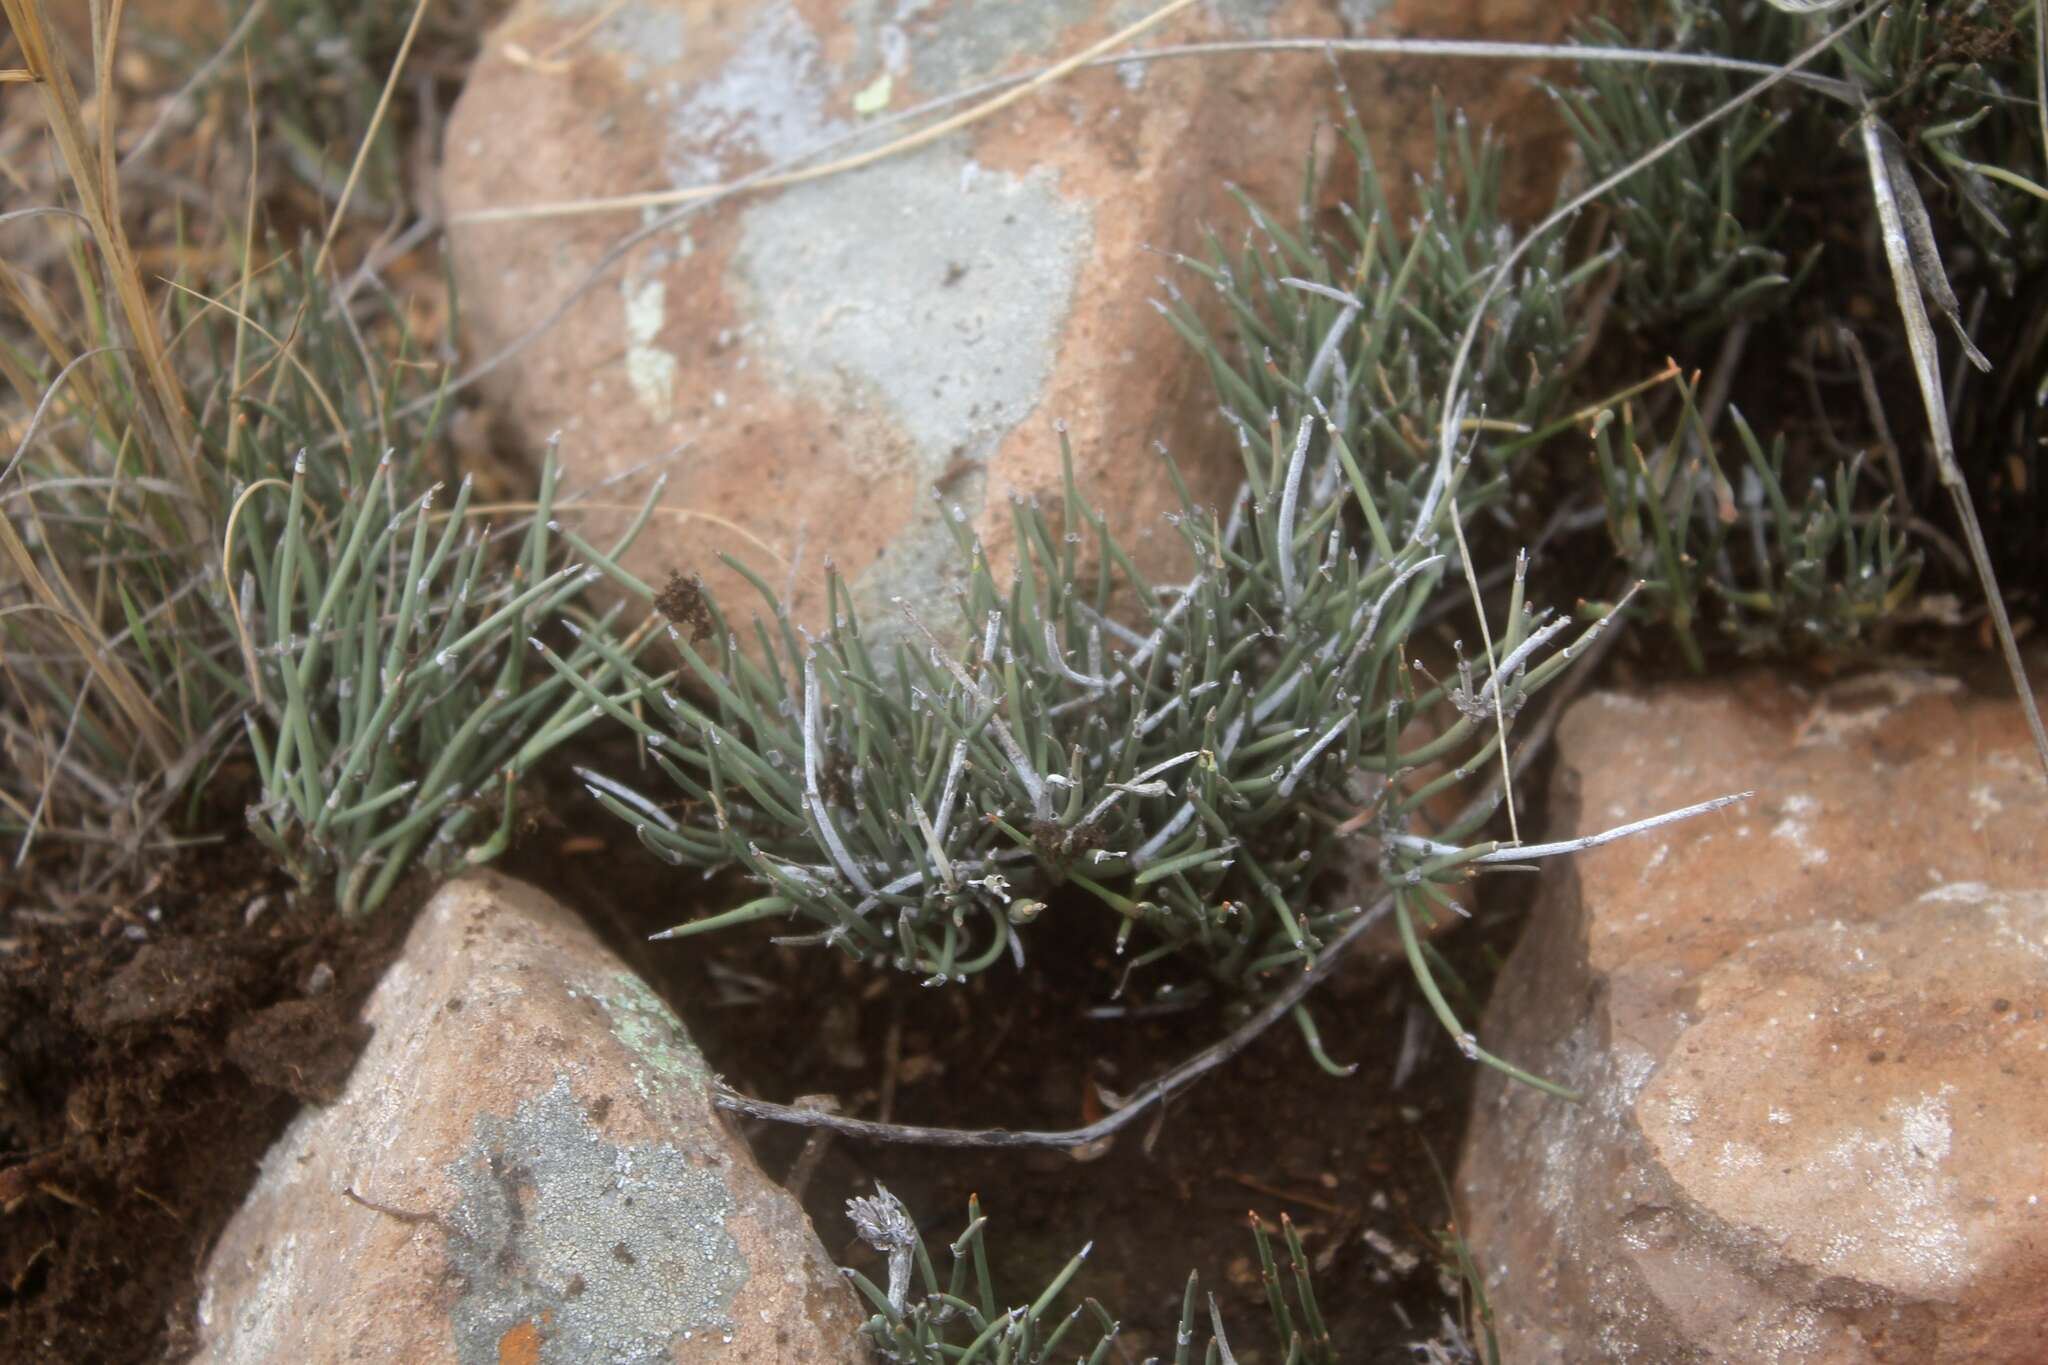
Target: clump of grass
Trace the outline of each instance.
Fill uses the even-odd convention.
[[[1405,225],[1396,220],[1358,115],[1345,96],[1340,137],[1356,168],[1356,193],[1335,205],[1342,227],[1330,235],[1316,229],[1319,184],[1308,178],[1294,226],[1240,194],[1250,225],[1235,253],[1211,232],[1208,259],[1176,258],[1190,285],[1163,280],[1169,298],[1157,307],[1210,370],[1222,413],[1244,441],[1254,441],[1275,413],[1289,432],[1309,417],[1336,431],[1352,455],[1392,539],[1405,539],[1430,499],[1439,404],[1457,341],[1515,238],[1498,210],[1503,150],[1486,131],[1475,136],[1463,114],[1434,106],[1438,153],[1434,173],[1417,181],[1418,217]],[[1533,251],[1471,365],[1468,431],[1509,433],[1521,439],[1479,442],[1479,465],[1460,491],[1461,511],[1473,517],[1507,493],[1515,466],[1564,413],[1563,399],[1587,337],[1582,295],[1611,255],[1568,263],[1564,238],[1555,234]],[[1218,336],[1196,302],[1210,292],[1222,303],[1228,330]]]
[[[131,851],[156,838],[165,808],[206,765],[218,716],[149,641],[179,637],[173,623],[190,614],[191,576],[174,561],[195,562],[210,538],[192,414],[140,275],[114,193],[114,158],[86,126],[75,87],[37,6],[6,0],[5,9],[75,193],[76,209],[51,205],[42,211],[54,234],[68,233],[64,275],[53,283],[0,267],[11,315],[21,320],[6,336],[4,376],[23,420],[19,441],[0,476],[0,549],[6,553],[0,622],[5,638],[7,764],[0,792],[18,866],[39,835]]]
[[[1690,343],[1715,340],[1735,322],[1785,309],[1828,243],[1829,186],[1859,184],[1854,108],[1843,97],[1781,89],[1699,133],[1601,198],[1609,229],[1625,247],[1614,309],[1623,326],[1644,331],[1673,329]],[[2032,175],[2040,163],[2040,128],[2034,103],[2030,0],[1947,6],[1918,1],[1886,7],[1846,32],[1831,53],[1844,81],[1898,134],[1929,195],[1940,197],[1942,215],[1976,250],[1947,258],[1950,272],[1980,276],[2010,294],[2021,275],[2048,260],[2048,205]],[[1582,65],[1578,85],[1550,87],[1595,178],[1620,168],[1735,93],[1742,78],[1720,69],[1661,72],[1590,62]],[[1603,19],[1590,25],[1590,40],[1780,65],[1814,36],[1813,20],[1768,3],[1719,4],[1701,0],[1639,0],[1626,31]]]
[[[558,471],[550,455],[534,510],[514,548],[495,539],[470,516],[471,486],[465,477],[445,514],[432,506],[439,485],[425,486],[414,446],[315,461],[301,448],[286,479],[264,473],[241,489],[234,504],[228,543],[245,564],[232,606],[250,686],[243,727],[261,779],[261,800],[247,811],[250,827],[305,886],[332,877],[336,903],[345,914],[374,909],[422,849],[436,854],[428,864],[444,871],[467,842],[466,861],[482,862],[502,851],[511,836],[518,782],[534,761],[588,725],[598,714],[552,673],[536,670],[524,640],[541,623],[580,615],[583,635],[568,652],[568,666],[602,688],[613,668],[587,638],[609,631],[618,608],[593,621],[576,606],[594,571],[560,564],[551,530]]]
[[[1737,408],[1728,413],[1744,458],[1731,479],[1701,418],[1694,383],[1674,375],[1678,408],[1669,437],[1651,437],[1639,430],[1633,406],[1602,410],[1593,423],[1594,452],[1609,534],[1615,552],[1644,573],[1644,599],[1668,626],[1691,667],[1704,670],[1707,654],[1694,627],[1709,617],[1702,598],[1712,596],[1721,633],[1744,655],[1848,650],[1903,605],[1917,582],[1924,556],[1890,519],[1890,496],[1871,492],[1879,477],[1860,456],[1834,466],[1832,480],[1816,476],[1796,504],[1786,490],[1787,439],[1781,434],[1766,449]]]
[[[401,318],[386,316],[400,348],[395,364],[380,369],[350,331],[361,326],[302,261],[261,311],[291,316],[248,323],[261,338],[295,337],[297,360],[254,409],[262,419],[241,424],[232,403],[216,404],[219,466],[229,472],[214,496],[227,509],[223,565],[234,592],[208,595],[240,651],[243,730],[260,776],[262,797],[247,812],[251,829],[306,886],[329,878],[344,914],[374,909],[421,850],[442,870],[467,844],[470,862],[494,856],[510,839],[518,780],[536,759],[588,725],[595,713],[552,672],[536,670],[524,640],[541,625],[566,614],[586,632],[607,633],[617,610],[594,620],[578,604],[593,571],[564,565],[553,530],[558,470],[550,454],[533,508],[508,535],[495,535],[473,514],[467,477],[444,512],[424,470],[439,409],[404,419],[429,371],[410,363]],[[601,688],[612,669],[590,644],[578,642],[568,658]],[[347,432],[384,437],[381,451]],[[621,551],[641,529],[636,521],[613,551]],[[286,359],[257,349],[256,366]]]
[[[1828,58],[1841,74],[1829,92],[1782,90],[1739,111],[1608,191],[1599,205],[1620,266],[1606,322],[1623,336],[1702,351],[1710,389],[1723,393],[1756,355],[1786,356],[1805,383],[1808,411],[1780,404],[1776,433],[1757,434],[1733,406],[1684,386],[1595,433],[1594,458],[1615,554],[1650,581],[1641,605],[1664,616],[1695,669],[1707,662],[1696,628],[1709,615],[1741,653],[1852,649],[1885,639],[1884,625],[1910,598],[1930,548],[1957,588],[1973,570],[1958,543],[1973,533],[1928,507],[1941,465],[1894,437],[1920,423],[1891,397],[1912,392],[1900,360],[1895,319],[1872,326],[1841,311],[1841,291],[1891,292],[1885,258],[1830,226],[1846,211],[1872,214],[1857,102],[1866,101],[1898,192],[1913,209],[1920,276],[1968,360],[1954,378],[1962,479],[1987,509],[2000,559],[2023,568],[2034,551],[2012,522],[2024,518],[2035,451],[2020,396],[2034,388],[2048,316],[2020,285],[2048,267],[2048,193],[2036,181],[2043,125],[2034,98],[2034,6],[2014,1],[1963,6],[1893,5],[1848,28]],[[1732,92],[1726,72],[1658,72],[1587,62],[1579,86],[1554,91],[1592,172],[1625,166]],[[1770,4],[1640,3],[1627,37],[1685,51],[1781,65],[1814,36],[1815,21]],[[1987,379],[1967,333],[1976,325],[2019,334],[2003,375]],[[1743,452],[1724,473],[1714,450],[1732,440]],[[1808,298],[1800,282],[1823,278],[1833,292]],[[1597,39],[1627,41],[1613,26],[1595,26]]]
[[[1791,199],[1764,189],[1781,162],[1773,153],[1797,140],[1785,127],[1812,98],[1790,91],[1777,101],[1750,103],[1624,182],[1600,201],[1614,236],[1626,246],[1614,254],[1617,276],[1612,304],[1621,325],[1643,330],[1673,326],[1688,343],[1714,338],[1736,322],[1782,303],[1815,263],[1817,246],[1796,247],[1784,230]],[[1728,70],[1659,74],[1597,62],[1582,65],[1579,85],[1548,86],[1593,179],[1605,178],[1733,96],[1744,80]],[[1766,4],[1729,5],[1640,1],[1627,32],[1607,19],[1591,22],[1588,41],[1611,46],[1655,45],[1671,51],[1751,58],[1767,50],[1783,61],[1802,44],[1798,19]]]
[[[1768,230],[1747,229],[1734,212],[1783,115],[1737,117],[1611,193],[1609,235],[1572,254],[1562,233],[1538,242],[1470,363],[1468,419],[1477,466],[1490,477],[1467,480],[1459,510],[1476,521],[1527,515],[1544,454],[1586,432],[1597,500],[1552,522],[1606,523],[1624,583],[1642,582],[1636,609],[1665,623],[1692,668],[1707,667],[1700,626],[1746,653],[1847,647],[1861,641],[1910,594],[1921,560],[1886,513],[1893,487],[1852,464],[1805,478],[1782,433],[1765,443],[1734,413],[1744,457],[1724,471],[1693,382],[1672,366],[1614,395],[1588,391],[1602,371],[1589,363],[1602,325],[1676,328],[1712,338],[1782,302],[1796,282]],[[1421,184],[1418,218],[1397,228],[1356,116],[1347,105],[1343,137],[1358,169],[1355,196],[1338,206],[1343,228],[1327,238],[1312,229],[1313,181],[1295,231],[1247,200],[1248,240],[1234,257],[1212,241],[1210,261],[1181,263],[1222,298],[1230,329],[1217,336],[1183,290],[1171,288],[1168,318],[1209,367],[1224,415],[1241,432],[1263,412],[1312,413],[1342,429],[1392,525],[1426,503],[1437,471],[1432,433],[1456,342],[1515,238],[1498,214],[1499,149],[1438,111],[1438,170]],[[1592,89],[1558,91],[1593,171],[1603,174],[1631,160],[1699,111],[1658,105],[1640,74],[1592,64]],[[1692,39],[1726,40],[1728,21],[1697,14]],[[1727,95],[1722,72],[1699,94],[1702,108]],[[1551,496],[1584,497],[1553,474],[1546,479]],[[1604,611],[1607,584],[1575,583]],[[1774,32],[1787,18],[1751,17]]]
[[[1062,1312],[1057,1306],[1085,1264],[1090,1248],[1083,1247],[1028,1303],[1006,1304],[998,1295],[990,1270],[986,1238],[987,1222],[976,1199],[970,1198],[966,1229],[950,1244],[951,1266],[943,1285],[924,1239],[900,1201],[879,1185],[875,1196],[848,1200],[848,1214],[863,1239],[888,1257],[889,1281],[885,1289],[855,1270],[845,1272],[874,1311],[861,1330],[882,1357],[899,1365],[1026,1365],[1071,1357],[1096,1365],[1117,1357],[1118,1319],[1091,1297]],[[1307,1256],[1290,1219],[1281,1218],[1283,1267],[1265,1223],[1254,1214],[1251,1219],[1276,1349],[1290,1365],[1333,1365],[1342,1357],[1328,1329],[1314,1291]],[[1189,1274],[1175,1340],[1174,1365],[1227,1365],[1235,1359],[1214,1294],[1201,1299],[1198,1275]],[[1206,1347],[1199,1345],[1205,1327],[1210,1335]],[[1055,1355],[1064,1346],[1073,1356]]]
[[[508,573],[467,513],[471,487],[466,479],[445,516],[433,513],[434,487],[400,502],[404,476],[388,450],[359,485],[329,489],[331,502],[309,494],[309,461],[301,454],[287,486],[276,490],[283,514],[256,518],[236,543],[261,564],[241,580],[242,617],[256,619],[266,638],[248,645],[257,703],[244,713],[244,729],[261,778],[262,799],[248,810],[249,826],[304,886],[333,877],[336,903],[345,914],[374,909],[423,847],[441,855],[429,863],[444,871],[468,835],[467,861],[481,863],[504,849],[511,834],[517,784],[534,760],[591,722],[594,713],[552,675],[533,680],[523,639],[532,625],[567,609],[584,588],[588,571],[574,566],[551,568],[547,524],[557,475],[552,460],[544,473],[539,517],[531,522]],[[576,647],[569,665],[605,677],[609,668],[588,646]],[[275,552],[262,555],[264,534],[276,531]]]
[[[480,523],[466,483],[447,512],[435,509],[427,461],[438,419],[439,367],[415,360],[402,312],[373,287],[342,300],[307,255],[276,252],[259,265],[253,210],[229,244],[242,272],[197,289],[177,282],[160,308],[142,279],[115,203],[112,149],[88,129],[37,8],[7,0],[80,208],[51,211],[52,233],[68,233],[65,278],[0,277],[27,327],[6,339],[4,375],[26,417],[18,448],[0,476],[1,632],[9,687],[0,711],[10,762],[0,778],[0,828],[14,836],[18,864],[41,837],[127,857],[197,824],[213,778],[242,754],[253,760],[260,786],[249,824],[308,889],[326,882],[345,912],[372,910],[418,853],[488,858],[507,842],[519,776],[597,714],[550,670],[536,670],[524,639],[553,619],[603,635],[612,622],[579,606],[587,572],[564,566],[552,525],[557,485],[551,464],[533,514],[493,536]],[[605,654],[581,644],[566,649],[568,664],[601,689],[612,676]]]
[[[683,677],[638,672],[629,691],[648,711],[583,690],[641,737],[678,799],[660,802],[611,777],[586,773],[593,795],[671,863],[741,867],[762,891],[744,906],[672,929],[670,937],[771,918],[809,921],[812,941],[943,984],[1026,955],[1042,917],[1101,916],[1133,972],[1170,959],[1196,973],[1171,985],[1256,992],[1267,973],[1302,969],[1359,908],[1318,904],[1310,889],[1361,825],[1379,834],[1382,876],[1438,901],[1493,844],[1465,848],[1408,839],[1408,824],[1436,793],[1485,768],[1501,742],[1501,723],[1558,674],[1588,636],[1513,597],[1499,631],[1499,665],[1426,686],[1404,662],[1404,641],[1443,575],[1450,497],[1395,541],[1342,435],[1304,420],[1288,438],[1275,425],[1227,514],[1184,502],[1175,520],[1193,577],[1168,587],[1145,579],[1068,476],[1059,532],[1041,506],[1015,506],[1020,562],[1002,588],[984,550],[956,518],[961,578],[953,627],[911,619],[919,643],[873,647],[838,583],[831,585],[832,625],[805,639],[764,584],[750,655],[714,600],[707,650],[672,628]],[[1459,718],[1426,743],[1402,742],[1409,720],[1448,698]],[[1477,830],[1488,810],[1438,835],[1456,841]],[[1409,775],[1439,759],[1454,768],[1429,783]],[[1081,545],[1092,537],[1094,570],[1082,571]]]

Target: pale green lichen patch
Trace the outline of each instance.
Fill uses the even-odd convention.
[[[643,1098],[653,1102],[662,1090],[679,1086],[702,1098],[710,1073],[701,1053],[691,1040],[680,1018],[635,975],[623,971],[612,976],[606,988],[591,994],[611,1018],[612,1033],[632,1053],[635,1084]]]
[[[671,1360],[676,1343],[707,1332],[730,1338],[732,1302],[750,1273],[740,1247],[725,1225],[737,1206],[720,1163],[699,1164],[669,1143],[618,1145],[608,1142],[561,1075],[549,1090],[521,1104],[513,1116],[479,1115],[469,1147],[447,1168],[461,1198],[445,1222],[450,1263],[462,1290],[451,1314],[461,1365],[496,1365],[507,1337],[538,1345],[539,1359],[552,1365],[595,1361],[642,1365]]]
[[[849,175],[793,189],[748,209],[733,269],[734,294],[745,302],[761,346],[791,394],[825,395],[836,408],[879,416],[901,434],[900,446],[860,476],[926,486],[960,472],[977,476],[949,483],[948,496],[976,515],[985,498],[978,474],[1006,436],[1038,409],[1095,227],[1087,204],[1066,199],[1048,174],[1016,175],[982,166],[956,141]],[[867,622],[899,620],[888,604],[899,595],[938,621],[955,548],[941,506],[920,497],[907,526],[854,583]]]

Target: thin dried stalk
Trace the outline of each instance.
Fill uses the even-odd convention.
[[[1880,233],[1906,333],[1941,483],[1948,491],[1962,525],[1971,559],[1984,590],[1985,600],[2044,774],[2048,774],[2048,737],[2017,644],[1976,512],[1957,459],[1939,368],[1938,343],[1922,293],[1931,250],[1915,252],[1893,167],[1885,148],[1886,133],[1873,110],[1866,108],[1857,124],[1880,224]],[[1932,269],[1940,273],[1939,256],[1933,256]]]

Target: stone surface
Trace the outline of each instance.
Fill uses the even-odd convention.
[[[701,572],[726,600],[756,601],[717,556],[740,554],[814,621],[828,556],[849,580],[866,620],[891,630],[897,595],[939,614],[956,552],[944,519],[954,507],[1002,560],[1012,539],[1009,495],[1057,495],[1062,483],[1056,419],[1068,425],[1083,486],[1144,564],[1180,572],[1183,548],[1159,517],[1177,504],[1151,447],[1172,448],[1200,501],[1222,501],[1242,477],[1201,368],[1151,306],[1166,251],[1201,252],[1205,224],[1234,241],[1246,222],[1225,181],[1291,214],[1313,130],[1334,116],[1331,73],[1320,52],[1167,61],[1085,71],[931,147],[845,175],[716,205],[641,247],[497,376],[496,395],[529,452],[556,429],[575,485],[640,468],[601,500],[631,506],[658,466],[669,474],[661,515],[627,564],[647,580]],[[948,0],[939,4],[701,3],[695,0],[524,0],[489,40],[449,124],[443,185],[471,354],[488,355],[542,322],[616,239],[642,221],[633,214],[463,223],[466,212],[725,181],[913,104],[1003,73],[1041,68],[1147,13],[1135,0]],[[1144,42],[1381,31],[1380,6],[1355,0],[1205,0],[1144,37]],[[1394,145],[1380,163],[1396,188],[1428,161],[1428,83],[1447,69],[1436,63],[1395,78],[1382,62],[1354,76],[1368,123]],[[1457,5],[1443,18],[1395,5],[1386,21],[1436,34],[1553,37],[1573,8],[1514,2]],[[1466,77],[1475,118],[1525,118],[1529,89],[1492,65]],[[1557,159],[1516,158],[1528,179],[1555,181]],[[599,538],[625,520],[619,511],[581,514]]]
[[[1750,1361],[1993,1365],[2048,1357],[2048,802],[2017,704],[1924,674],[1886,673],[1805,691],[1765,675],[1582,700],[1561,723],[1551,837],[1569,837],[1732,790],[1757,789],[1749,803],[1586,853],[1552,873],[1528,931],[1502,975],[1486,1020],[1489,1048],[1584,1095],[1578,1106],[1484,1075],[1459,1180],[1465,1230],[1484,1266],[1507,1360],[1524,1363]]]
[[[868,1359],[857,1340],[858,1306],[791,1197],[768,1181],[710,1105],[705,1065],[674,1015],[573,917],[534,889],[487,872],[449,885],[423,910],[404,949],[364,1008],[374,1034],[338,1103],[302,1113],[267,1157],[256,1187],[212,1251],[201,1292],[199,1361],[243,1365],[346,1360],[499,1365],[604,1361],[792,1365]]]

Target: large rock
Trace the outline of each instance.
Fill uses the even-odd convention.
[[[1488,1010],[1489,1047],[1584,1094],[1575,1106],[1489,1076],[1481,1082],[1460,1181],[1466,1231],[1484,1266],[1507,1360],[1526,1363],[1747,1361],[1986,1365],[2048,1359],[2048,819],[2048,793],[2014,701],[1973,697],[1951,680],[1893,672],[1809,693],[1768,676],[1585,699],[1562,721],[1554,805],[1563,838],[1730,790],[1757,789],[1750,803],[1585,854],[1553,876]]]
[[[1056,419],[1066,422],[1083,487],[1147,567],[1184,572],[1183,546],[1159,518],[1178,503],[1151,449],[1160,440],[1180,458],[1198,500],[1221,502],[1242,478],[1234,443],[1220,431],[1207,375],[1151,307],[1166,251],[1200,252],[1207,224],[1235,243],[1246,221],[1224,186],[1233,179],[1292,224],[1313,130],[1335,114],[1329,63],[1313,52],[1186,59],[1084,71],[930,147],[852,173],[718,205],[642,247],[497,375],[496,393],[528,450],[557,429],[576,485],[653,464],[670,475],[661,515],[626,563],[650,582],[699,572],[746,616],[755,599],[717,559],[725,551],[747,560],[815,622],[826,558],[848,578],[865,617],[889,630],[899,595],[941,619],[956,556],[946,516],[968,522],[1001,561],[1013,539],[1009,495],[1057,497],[1062,482]],[[957,0],[935,5],[524,0],[488,42],[449,124],[443,185],[471,353],[484,356],[541,323],[639,214],[463,222],[474,211],[720,182],[814,146],[871,118],[1005,73],[1043,68],[1152,9],[1128,0]],[[1328,37],[1363,28],[1378,6],[1353,0],[1205,0],[1145,36],[1145,43],[1274,35]],[[1427,162],[1428,82],[1361,73],[1368,121],[1399,144],[1381,164],[1396,189]],[[1568,8],[1468,4],[1429,31],[1552,37]],[[1474,105],[1480,122],[1530,97],[1520,86]],[[597,537],[624,521],[620,511],[582,514]],[[601,499],[631,506],[654,470]],[[1542,178],[1557,161],[1510,158]]]
[[[210,1255],[200,1303],[201,1361],[253,1365],[290,1361],[386,1360],[416,1365],[714,1361],[782,1365],[864,1360],[856,1303],[792,1198],[768,1181],[710,1105],[705,1064],[673,1014],[575,919],[535,890],[492,873],[446,886],[422,912],[403,951],[364,1009],[374,1034],[339,1102],[301,1114],[267,1157],[257,1185]]]

